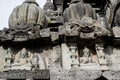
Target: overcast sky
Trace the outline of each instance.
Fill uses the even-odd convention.
[[[8,27],[8,20],[9,16],[13,10],[16,6],[22,4],[22,2],[25,0],[1,0],[0,5],[0,29],[3,29],[4,27]],[[40,6],[42,8],[46,1],[47,0],[36,0]]]

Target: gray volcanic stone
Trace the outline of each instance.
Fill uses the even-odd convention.
[[[94,70],[89,71],[91,70],[67,70],[63,69],[65,70],[61,69],[51,69],[50,72],[50,80],[94,80],[100,77],[102,73],[101,71],[97,70],[94,71]]]
[[[103,76],[109,80],[120,80],[120,70],[114,71],[116,70],[110,70],[112,71],[107,71],[103,72],[102,76]]]
[[[41,28],[46,27],[47,23],[47,20],[44,14],[44,13],[35,0],[25,0],[27,1],[23,2],[24,3],[20,5],[15,8],[11,14],[9,18],[9,26],[10,28],[17,27],[22,27],[27,24],[27,25],[30,24],[36,25]]]

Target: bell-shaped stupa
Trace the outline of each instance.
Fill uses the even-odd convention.
[[[10,28],[19,27],[23,27],[25,24],[25,26],[31,24],[35,25],[41,28],[42,28],[46,27],[47,21],[46,17],[43,11],[39,6],[37,2],[34,0],[25,0],[22,4],[16,7],[11,14],[9,18],[9,26]]]

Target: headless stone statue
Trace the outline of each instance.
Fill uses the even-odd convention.
[[[70,6],[66,9],[65,10],[63,15],[64,17],[64,21],[67,22],[74,22],[75,20],[79,20],[81,17],[87,15],[85,16],[92,17],[94,19],[96,19],[96,15],[94,10],[92,9],[91,5],[87,4],[84,4],[83,0],[71,0],[71,2]]]
[[[36,25],[38,27],[42,28],[47,26],[46,23],[47,25],[46,15],[45,17],[44,13],[35,0],[26,0],[23,2],[24,3],[20,5],[15,8],[11,14],[9,18],[9,27],[12,28],[16,27],[20,27],[20,28],[25,26],[28,25],[33,24],[31,25]]]

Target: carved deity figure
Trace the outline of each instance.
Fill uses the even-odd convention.
[[[83,0],[71,0],[70,6],[69,7],[65,9],[63,16],[64,16],[64,21],[67,22],[73,22],[77,20],[80,20],[81,17],[85,16],[85,15],[94,19],[96,19],[96,15],[94,10],[92,9],[91,5],[88,4],[84,4]]]
[[[31,68],[32,71],[38,70],[40,66],[39,65],[39,57],[37,53],[34,53],[31,60],[32,67]]]
[[[99,54],[99,57],[103,63],[105,61],[105,57],[104,48],[100,46],[97,46],[97,50]]]
[[[80,62],[83,64],[90,63],[92,62],[92,54],[91,54],[89,49],[86,47],[83,49],[83,56],[84,57],[80,58]]]
[[[14,62],[12,65],[12,68],[10,69],[25,69],[30,70],[31,68],[31,64],[29,60],[30,60],[30,56],[27,50],[25,49],[27,48],[23,48],[20,52],[17,53],[19,54],[16,54]]]
[[[26,0],[23,2],[24,3],[20,5],[15,8],[11,14],[9,18],[9,27],[12,28],[17,27],[22,28],[27,25],[31,25],[36,26],[40,28],[43,28],[47,26],[46,23],[47,25],[47,20],[45,15],[41,8],[39,7],[38,3],[34,0]]]
[[[13,56],[12,52],[10,48],[9,49],[8,47],[7,52],[5,60],[6,63],[4,67],[5,69],[9,69],[11,67],[13,60]]]

